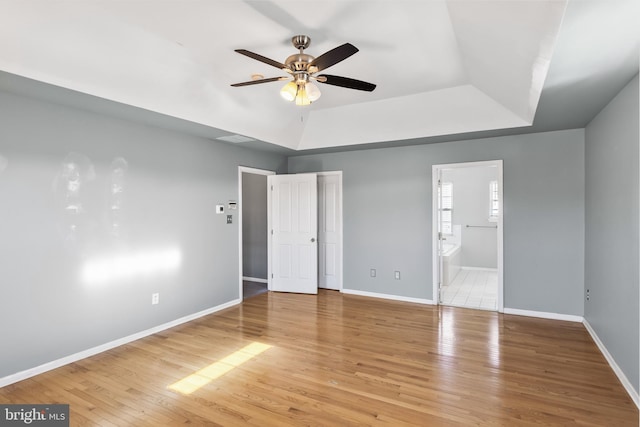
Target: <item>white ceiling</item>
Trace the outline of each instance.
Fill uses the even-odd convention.
[[[321,149],[519,128],[544,130],[583,125],[638,71],[639,13],[638,0],[439,0],[329,1],[307,0],[272,1],[226,0],[0,0],[0,70],[191,122],[231,134],[238,134],[294,150]],[[377,83],[374,93],[318,84],[324,95],[310,107],[298,107],[279,98],[282,81],[233,89],[229,84],[249,80],[255,72],[270,78],[285,75],[282,71],[233,52],[241,47],[281,62],[296,51],[289,39],[296,34],[307,34],[313,39],[307,53],[316,56],[349,41],[361,51],[325,71],[329,73]]]

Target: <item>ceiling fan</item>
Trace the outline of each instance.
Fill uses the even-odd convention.
[[[352,89],[372,92],[376,88],[375,84],[345,77],[318,73],[346,59],[356,53],[358,49],[350,43],[346,43],[331,50],[317,57],[305,54],[304,50],[310,45],[311,39],[305,35],[297,35],[291,39],[294,48],[299,49],[299,53],[291,55],[282,63],[244,49],[235,49],[236,52],[287,72],[289,76],[266,78],[259,76],[250,81],[232,84],[233,87],[239,87],[292,79],[280,91],[282,97],[289,101],[295,101],[296,105],[308,105],[317,100],[321,94],[319,89],[312,82],[317,82]]]

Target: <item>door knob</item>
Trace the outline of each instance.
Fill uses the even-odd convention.
[[[316,239],[315,238],[311,238],[311,242],[315,242]]]

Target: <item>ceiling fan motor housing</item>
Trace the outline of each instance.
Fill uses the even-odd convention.
[[[297,35],[291,39],[293,46],[300,50],[300,52],[289,56],[285,62],[286,67],[296,76],[296,81],[300,83],[308,80],[308,74],[312,74],[318,70],[311,69],[317,67],[309,67],[309,64],[314,61],[315,57],[304,53],[303,50],[309,46],[311,41],[310,37],[303,35]]]
[[[308,66],[315,58],[310,55],[302,53],[298,53],[300,54],[295,54],[291,55],[286,59],[285,64],[290,70],[294,72],[299,71],[307,71]]]

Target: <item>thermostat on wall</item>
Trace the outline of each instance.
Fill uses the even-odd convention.
[[[216,213],[219,214],[223,214],[224,212],[224,205],[216,205]]]
[[[231,199],[228,203],[228,209],[233,210],[237,209],[237,202],[232,200]]]

